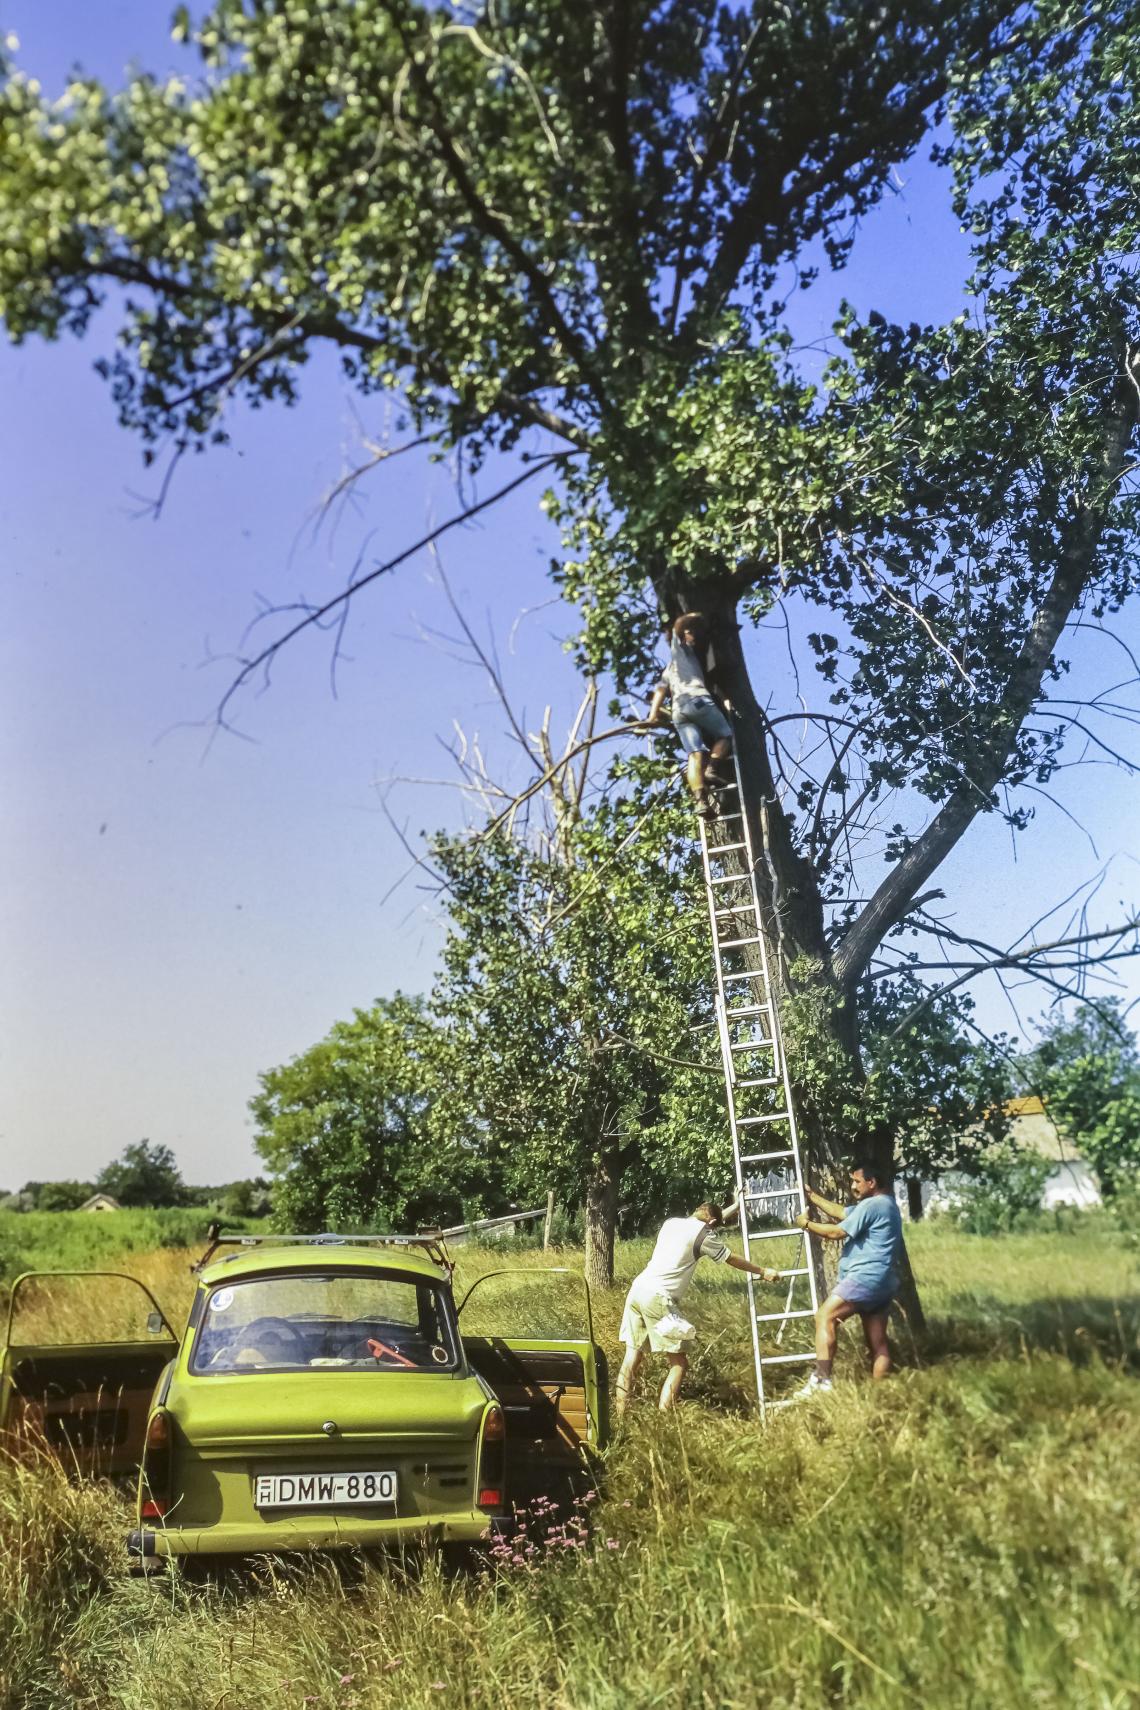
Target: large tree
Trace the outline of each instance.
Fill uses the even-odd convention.
[[[980,813],[1026,822],[1084,709],[1056,695],[1068,627],[1098,622],[1132,590],[1136,540],[1132,470],[1137,418],[1136,161],[1131,124],[1140,57],[1136,0],[898,0],[719,5],[713,0],[430,4],[417,0],[223,0],[192,30],[206,71],[191,84],[137,78],[119,96],[82,82],[56,107],[15,74],[4,91],[0,208],[0,308],[11,336],[79,334],[108,298],[121,325],[118,352],[105,366],[123,423],[176,452],[224,439],[227,401],[293,402],[312,349],[331,344],[360,392],[395,391],[407,404],[408,440],[460,448],[468,465],[527,441],[531,460],[513,482],[551,471],[548,505],[567,541],[557,578],[584,613],[581,656],[625,687],[643,688],[660,621],[695,603],[707,612],[735,717],[770,947],[813,1147],[864,1120],[856,993],[882,946],[903,928],[940,929],[921,909],[939,866]],[[969,310],[944,327],[898,326],[845,311],[823,376],[799,368],[783,298],[821,266],[839,267],[894,165],[934,134],[976,259]],[[739,629],[779,606],[795,611],[826,699],[764,707],[751,682]],[[785,746],[792,712],[821,735],[822,769]],[[873,817],[877,870],[852,839]],[[322,613],[289,617],[268,652]],[[405,554],[359,577],[348,598]]]
[[[335,1024],[324,1038],[289,1062],[261,1074],[261,1089],[251,1102],[256,1148],[274,1177],[274,1212],[286,1228],[308,1232],[326,1229],[409,1230],[461,1220],[467,1207],[500,1209],[498,1184],[488,1160],[466,1142],[463,1129],[439,1139],[429,1120],[440,1073],[440,1039],[419,1001],[397,996]]]
[[[171,1148],[143,1139],[124,1148],[120,1158],[108,1164],[97,1176],[94,1185],[97,1191],[106,1193],[128,1207],[168,1207],[186,1204],[187,1190]]]

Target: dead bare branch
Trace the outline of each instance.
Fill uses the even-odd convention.
[[[396,555],[350,583],[336,595],[319,605],[308,606],[300,602],[304,616],[253,657],[241,661],[241,667],[224,694],[215,713],[215,728],[232,729],[226,713],[234,698],[257,672],[268,673],[275,659],[286,646],[304,631],[317,626],[358,593],[431,545],[447,532],[468,522],[494,505],[531,479],[576,453],[560,452],[538,460],[488,497],[471,505],[439,525]],[[274,607],[260,616],[272,615]]]

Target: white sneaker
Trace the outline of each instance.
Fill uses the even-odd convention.
[[[832,1393],[833,1389],[833,1384],[830,1377],[821,1378],[818,1374],[813,1372],[806,1382],[790,1399],[796,1401],[807,1400],[817,1396]]]

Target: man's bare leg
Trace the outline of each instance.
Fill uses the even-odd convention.
[[[699,798],[705,789],[705,770],[708,758],[706,751],[702,749],[689,754],[686,767],[686,780],[690,789],[694,795]]]
[[[856,1308],[833,1293],[823,1304],[817,1315],[815,1337],[816,1375],[822,1378],[830,1378],[836,1348],[838,1324],[855,1314]]]
[[[688,1356],[684,1352],[668,1353],[669,1369],[660,1394],[659,1406],[662,1411],[669,1410],[676,1404],[688,1364]]]
[[[631,1397],[644,1356],[644,1344],[639,1348],[628,1347],[616,1381],[615,1392],[616,1413],[619,1419],[623,1417]]]
[[[706,781],[726,783],[732,781],[732,767],[728,764],[732,750],[732,745],[729,739],[721,739],[713,744],[711,751],[711,765],[706,768]]]
[[[866,1314],[863,1319],[864,1335],[872,1363],[872,1377],[879,1380],[888,1376],[892,1368],[892,1363],[887,1334],[888,1313]]]

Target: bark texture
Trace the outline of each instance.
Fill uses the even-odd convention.
[[[612,1286],[614,1270],[614,1251],[621,1168],[618,1154],[611,1152],[603,1152],[587,1185],[584,1207],[585,1219],[585,1276],[590,1289],[607,1289]]]

